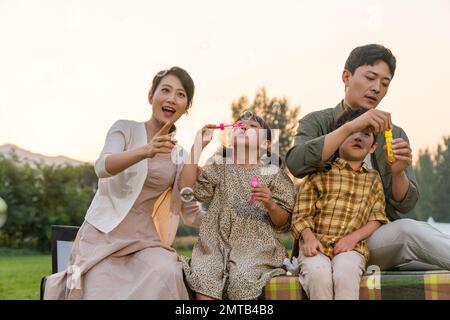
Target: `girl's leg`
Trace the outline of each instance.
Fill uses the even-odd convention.
[[[364,271],[365,265],[365,260],[362,255],[355,251],[350,251],[341,253],[335,256],[332,261],[333,275],[335,298],[337,300],[359,300],[360,285],[361,277]]]

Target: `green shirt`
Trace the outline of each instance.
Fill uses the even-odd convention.
[[[321,161],[325,135],[332,131],[337,117],[344,111],[342,100],[336,107],[310,113],[300,120],[296,136],[294,145],[288,152],[286,156],[286,164],[291,173],[298,178],[302,178],[307,175],[319,171],[325,171],[330,170],[333,158],[325,162]],[[419,197],[419,193],[417,181],[412,167],[410,166],[405,170],[409,181],[409,188],[403,200],[398,202],[393,199],[392,194],[392,177],[390,168],[386,160],[383,148],[385,144],[384,136],[380,134],[377,138],[378,147],[371,156],[373,168],[377,170],[381,176],[386,202],[386,215],[391,221],[400,218],[399,213],[406,213],[413,209]],[[400,127],[393,125],[393,138],[402,138],[409,143],[409,140],[405,132]]]

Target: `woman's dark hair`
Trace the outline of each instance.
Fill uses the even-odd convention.
[[[352,50],[345,64],[345,68],[353,74],[358,67],[366,65],[373,65],[379,61],[384,61],[388,66],[390,70],[392,77],[394,76],[396,67],[396,59],[392,53],[389,49],[381,45],[377,44],[369,44],[367,45],[359,46]]]
[[[194,96],[195,86],[193,81],[188,72],[183,69],[179,67],[174,66],[172,68],[158,72],[153,79],[151,89],[150,87],[149,96],[153,95],[161,81],[165,76],[169,75],[173,75],[177,77],[180,81],[187,95],[187,111],[192,104],[193,96]]]

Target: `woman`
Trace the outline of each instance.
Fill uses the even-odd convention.
[[[71,265],[67,270],[48,277],[45,286],[44,299],[189,299],[188,293],[183,280],[182,268],[175,251],[170,246],[175,236],[180,212],[186,225],[199,226],[203,212],[197,202],[181,203],[178,188],[178,179],[182,165],[178,158],[181,150],[173,138],[174,123],[187,112],[192,103],[194,84],[188,73],[180,68],[174,67],[168,70],[159,72],[154,78],[148,97],[152,110],[152,117],[146,123],[123,120],[116,121],[108,132],[103,150],[95,164],[95,170],[99,178],[98,190],[87,212],[85,220],[78,233],[71,254]]]

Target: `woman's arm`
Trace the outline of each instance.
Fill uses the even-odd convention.
[[[137,148],[137,149],[125,151],[118,153],[105,155],[105,169],[107,173],[111,176],[113,176],[121,172],[129,167],[146,158],[143,148]]]
[[[173,123],[167,122],[155,135],[148,144],[135,149],[123,151],[124,145],[125,145],[123,133],[118,129],[113,129],[109,132],[105,146],[103,154],[97,161],[96,166],[100,178],[104,177],[113,176],[123,171],[129,167],[144,159],[153,157],[158,153],[170,153],[177,142],[167,133]],[[119,149],[122,151],[115,151]],[[116,127],[120,127],[118,124]]]

